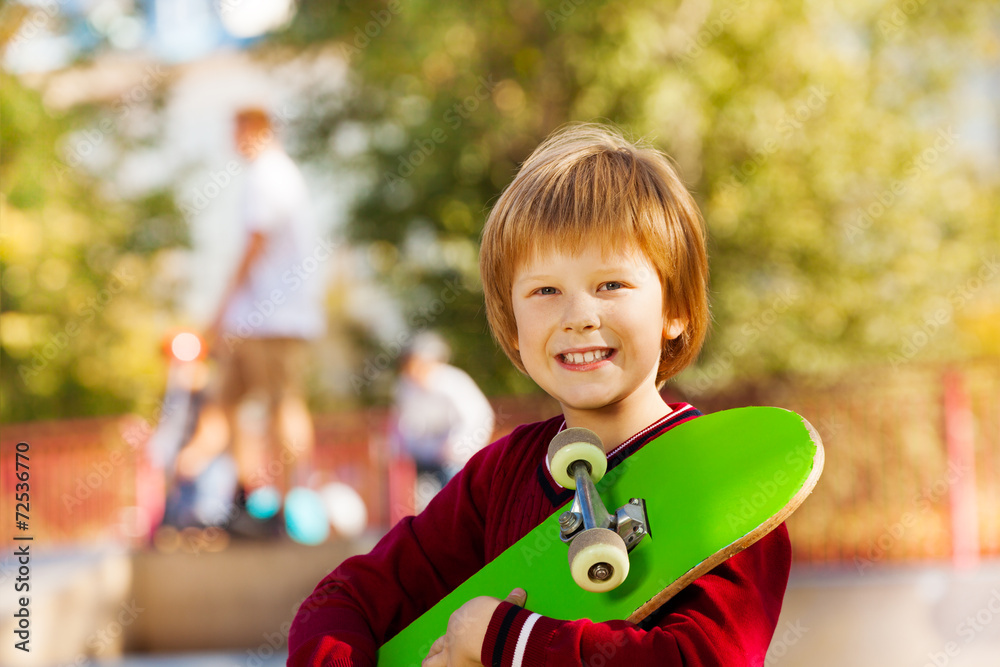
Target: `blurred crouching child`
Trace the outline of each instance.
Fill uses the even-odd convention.
[[[409,455],[415,462],[418,476],[416,505],[417,512],[453,477],[472,456],[490,442],[494,426],[494,414],[490,404],[472,378],[464,371],[447,363],[450,356],[450,347],[439,335],[428,331],[416,335],[401,357],[400,374],[395,391],[395,406],[390,435],[390,443],[394,452]]]

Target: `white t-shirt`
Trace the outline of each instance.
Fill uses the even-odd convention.
[[[266,237],[263,253],[251,267],[248,279],[231,300],[223,320],[223,332],[245,338],[286,337],[312,339],[322,335],[326,327],[322,304],[326,272],[325,262],[332,257],[330,243],[317,235],[311,215],[308,192],[300,170],[282,149],[275,147],[263,151],[247,168],[241,214],[247,242],[253,232],[262,232]]]
[[[491,405],[471,377],[461,369],[445,364],[439,364],[430,372],[426,388],[404,378],[400,380],[396,390],[397,436],[403,448],[418,461],[431,462],[459,467],[465,464],[476,452],[489,443],[494,428],[494,415]]]

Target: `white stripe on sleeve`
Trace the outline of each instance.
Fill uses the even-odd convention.
[[[531,630],[536,622],[540,618],[540,614],[536,613],[532,613],[523,625],[517,641],[513,658],[512,667],[522,667],[524,655],[530,634]]]

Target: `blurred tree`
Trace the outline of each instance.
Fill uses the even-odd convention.
[[[700,362],[678,380],[689,391],[714,390],[732,379],[790,372],[833,372],[848,367],[1000,352],[997,346],[1000,292],[997,158],[976,162],[985,152],[966,109],[969,90],[997,84],[1000,8],[988,0],[936,3],[854,0],[832,6],[814,0],[704,1],[515,0],[462,3],[449,0],[334,1],[302,3],[292,28],[259,47],[263,62],[307,62],[311,54],[340,57],[349,64],[350,84],[343,89],[316,86],[302,102],[305,118],[296,126],[296,156],[349,177],[360,189],[348,234],[365,253],[375,280],[392,288],[405,308],[409,328],[435,327],[451,338],[457,359],[492,394],[531,390],[489,339],[477,271],[478,236],[490,206],[527,154],[555,128],[571,120],[609,121],[671,153],[702,207],[710,230],[714,329]],[[151,278],[169,258],[163,250],[184,241],[185,229],[169,193],[154,192],[137,201],[123,201],[110,183],[78,167],[77,148],[96,132],[121,152],[120,127],[106,131],[109,109],[81,108],[56,116],[15,79],[1,75],[0,234],[0,420],[106,413],[155,404],[162,367],[154,353],[170,291]],[[402,342],[369,339],[355,389],[368,397],[382,396],[389,379],[384,372]]]
[[[81,109],[56,118],[43,105],[39,95],[5,73],[0,73],[0,195],[0,414],[3,422],[115,413],[153,405],[161,390],[165,367],[156,353],[162,331],[156,322],[170,293],[151,283],[165,257],[163,249],[185,243],[185,232],[170,196],[154,192],[137,201],[122,201],[109,192],[108,185],[78,166],[80,159],[113,134],[98,109]]]
[[[489,341],[477,273],[477,240],[489,206],[533,147],[553,129],[571,120],[606,120],[668,151],[699,200],[710,229],[714,330],[699,365],[680,377],[681,387],[694,391],[716,388],[735,378],[787,372],[834,372],[847,366],[983,353],[987,344],[974,325],[957,332],[956,320],[997,317],[998,276],[993,257],[1000,245],[1000,190],[996,165],[976,170],[960,109],[966,79],[975,71],[998,71],[1000,8],[986,0],[947,3],[742,0],[733,3],[577,0],[478,2],[391,0],[387,2],[303,3],[284,44],[339,52],[352,66],[349,94],[308,100],[314,115],[305,140],[314,160],[348,161],[368,180],[350,225],[354,242],[366,245],[379,278],[394,287],[408,308],[410,325],[443,329],[455,344],[458,360],[490,393],[520,391],[529,386]]]

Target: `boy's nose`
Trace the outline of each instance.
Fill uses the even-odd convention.
[[[600,324],[600,319],[596,308],[591,299],[583,297],[578,297],[571,300],[564,316],[563,328],[567,331],[584,331],[598,328]]]

